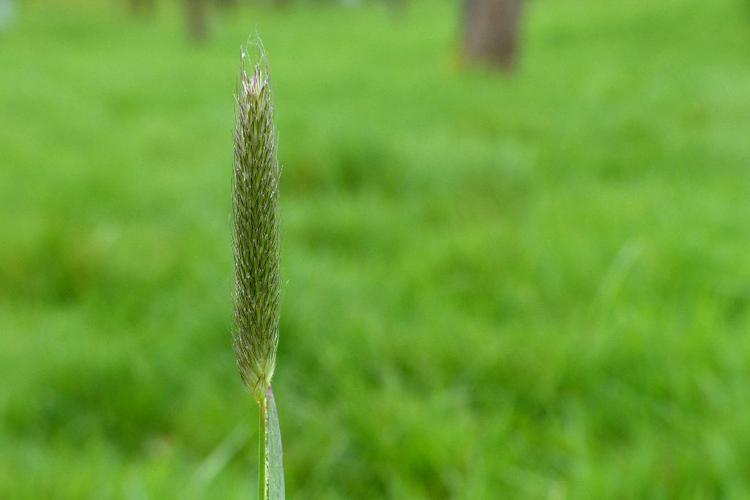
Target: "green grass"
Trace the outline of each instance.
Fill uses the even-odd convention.
[[[381,7],[239,11],[214,17],[210,43],[197,49],[186,42],[175,10],[167,7],[151,19],[132,18],[116,5],[58,7],[35,1],[21,9],[16,27],[0,39],[0,498],[248,498],[255,490],[256,408],[240,382],[231,346],[232,288],[230,193],[234,91],[241,43],[257,29],[270,54],[280,133],[283,297],[280,347],[274,384],[284,436],[289,498],[746,498],[750,493],[750,86],[750,14],[741,0],[541,0],[530,3],[522,63],[513,79],[456,69],[456,7],[449,2],[417,2],[397,21]]]

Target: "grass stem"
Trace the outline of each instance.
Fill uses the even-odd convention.
[[[268,409],[266,397],[262,397],[259,402],[259,490],[258,500],[266,500],[268,497],[268,489],[267,472],[269,460],[268,459]]]

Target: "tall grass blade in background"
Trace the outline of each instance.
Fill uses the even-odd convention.
[[[277,156],[276,135],[273,120],[273,105],[265,53],[261,47],[258,62],[251,62],[244,50],[242,54],[240,84],[237,107],[233,185],[235,291],[235,321],[234,346],[242,379],[257,401],[260,409],[259,458],[259,499],[284,499],[283,467],[279,426],[271,384],[278,342],[280,275],[279,270],[278,188],[280,172]]]

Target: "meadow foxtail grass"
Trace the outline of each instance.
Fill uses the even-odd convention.
[[[235,292],[234,314],[235,318],[234,347],[242,380],[257,401],[260,410],[259,437],[259,498],[263,500],[284,498],[284,490],[281,442],[275,403],[271,387],[271,379],[274,372],[278,339],[280,303],[278,194],[280,171],[277,155],[277,141],[273,115],[274,111],[266,54],[259,42],[258,59],[252,62],[246,50],[242,51],[239,89],[236,98],[236,121],[234,139],[233,197]]]

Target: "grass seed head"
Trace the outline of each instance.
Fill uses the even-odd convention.
[[[276,133],[273,118],[274,111],[265,53],[260,46],[258,61],[253,63],[243,49],[241,61],[240,83],[236,100],[236,123],[234,140],[233,199],[235,289],[235,318],[234,347],[242,380],[258,401],[263,398],[273,376],[278,339],[280,274],[279,261],[278,190],[280,171],[277,156]]]

